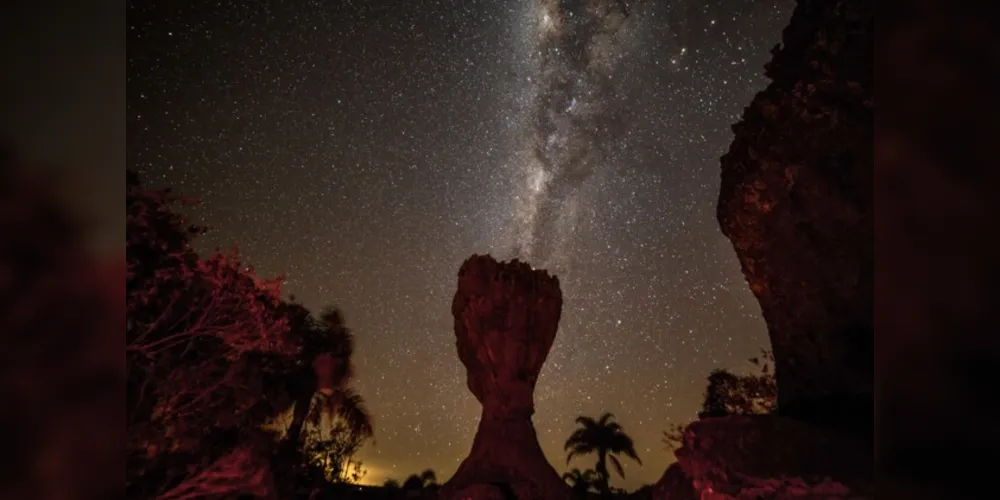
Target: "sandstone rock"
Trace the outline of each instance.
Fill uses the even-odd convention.
[[[690,479],[678,463],[674,463],[666,469],[665,473],[652,488],[652,498],[659,500],[696,500],[700,497],[694,490],[691,477]]]
[[[679,467],[702,498],[732,499],[745,498],[781,499],[788,498],[860,498],[870,496],[874,464],[870,448],[863,440],[788,418],[770,415],[713,418],[697,421],[685,430],[681,446],[676,452]],[[663,485],[680,483],[679,478],[668,478],[671,482],[660,480]],[[678,498],[669,494],[653,498]],[[657,491],[663,490],[658,483]]]
[[[463,498],[476,491],[502,492],[520,499],[558,499],[570,497],[570,490],[546,459],[538,443],[531,419],[534,411],[533,394],[538,375],[554,340],[561,313],[562,297],[558,279],[517,260],[499,263],[489,256],[473,255],[462,265],[452,307],[459,358],[467,369],[467,386],[483,406],[480,424],[470,453],[440,492],[441,499]]]
[[[779,416],[729,417],[701,420],[688,427],[677,455],[680,468],[700,498],[845,498],[870,495],[873,473],[874,306],[873,153],[874,117],[874,2],[862,0],[800,1],[766,72],[773,82],[753,100],[734,129],[735,139],[723,159],[718,211],[721,230],[732,242],[748,284],[760,303],[768,328],[775,359]],[[657,498],[671,498],[670,486],[684,483],[681,473],[668,471],[656,486]]]
[[[871,438],[873,414],[874,315],[873,178],[874,88],[873,70],[874,2],[860,0],[814,1],[800,0],[783,38],[784,46],[775,52],[766,74],[774,80],[745,110],[742,121],[733,127],[735,138],[723,160],[717,216],[724,234],[731,240],[750,288],[758,299],[768,326],[775,359],[780,412],[809,422],[846,429]]]

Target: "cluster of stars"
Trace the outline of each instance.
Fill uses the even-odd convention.
[[[205,249],[239,243],[246,258],[262,276],[285,274],[287,291],[315,310],[330,304],[340,307],[357,337],[357,386],[375,417],[377,445],[363,450],[369,483],[433,468],[445,480],[469,451],[481,408],[465,387],[465,373],[455,350],[450,304],[460,263],[473,252],[511,258],[519,206],[553,182],[551,170],[539,169],[525,180],[526,148],[536,130],[529,126],[541,81],[538,36],[552,36],[566,20],[540,9],[537,2],[440,1],[403,3],[294,1],[277,4],[222,2],[171,7],[156,3],[128,2],[128,162],[153,186],[168,186],[204,201],[192,214],[214,230],[200,241]],[[749,369],[745,361],[767,343],[765,327],[728,241],[720,234],[715,217],[720,158],[731,142],[730,124],[765,83],[763,67],[791,12],[791,1],[640,2],[628,15],[627,33],[600,54],[613,58],[613,90],[602,104],[616,110],[599,162],[573,192],[575,219],[561,246],[574,265],[560,275],[566,299],[560,329],[537,386],[535,423],[543,449],[556,468],[566,467],[562,447],[578,415],[612,411],[638,445],[644,465],[630,464],[627,478],[613,483],[630,489],[657,480],[673,457],[659,441],[668,424],[689,422],[698,410],[706,376],[714,368]],[[588,113],[596,104],[581,91],[559,104],[566,113]],[[587,458],[572,465],[588,468]]]

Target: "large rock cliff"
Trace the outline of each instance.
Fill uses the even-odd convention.
[[[654,489],[654,498],[686,497],[686,480],[701,498],[854,498],[870,494],[874,467],[872,457],[874,406],[874,238],[873,181],[874,89],[874,2],[862,0],[800,1],[766,72],[773,82],[757,95],[734,128],[735,139],[721,161],[722,172],[717,216],[724,234],[731,240],[750,288],[759,301],[768,328],[775,359],[779,406],[777,415],[708,419],[693,423],[685,431],[676,466]]]
[[[874,102],[873,54],[874,42],[874,2],[862,0],[800,1],[766,72],[773,82],[746,107],[742,120],[733,127],[735,138],[728,153],[723,155],[718,217],[723,233],[731,240],[751,289],[758,299],[767,324],[774,353],[781,414],[815,424],[871,436],[873,416],[874,313],[873,162]]]

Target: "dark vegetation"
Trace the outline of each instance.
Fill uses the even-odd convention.
[[[433,470],[428,469],[418,474],[412,474],[405,479],[402,483],[394,479],[388,479],[382,485],[387,497],[416,497],[435,494],[439,487],[436,474]]]
[[[359,480],[361,467],[353,458],[362,444],[373,435],[372,421],[360,396],[351,389],[353,338],[338,312],[330,308],[317,317],[297,302],[280,298],[279,280],[263,280],[241,263],[236,250],[201,258],[192,247],[192,240],[206,230],[190,223],[175,210],[178,205],[192,202],[167,191],[144,190],[135,174],[128,173],[126,200],[126,425],[127,437],[126,495],[130,498],[187,498],[234,495],[264,495],[273,488],[288,497],[303,486]]]
[[[699,418],[706,418],[736,415],[755,415],[773,413],[777,408],[777,386],[773,371],[773,354],[769,351],[763,350],[760,357],[751,358],[749,361],[760,370],[759,374],[736,375],[727,370],[721,369],[713,370],[708,377],[708,383],[702,408],[698,415]]]
[[[777,386],[773,371],[773,356],[770,351],[762,350],[761,356],[749,359],[750,363],[759,369],[759,373],[750,373],[743,375],[738,375],[724,369],[716,369],[709,374],[702,407],[698,414],[699,419],[715,418],[733,416],[768,415],[777,410]],[[680,446],[686,425],[673,422],[664,433],[663,441],[669,450],[675,450]]]
[[[238,495],[265,496],[274,490],[282,497],[310,496],[360,482],[365,474],[356,454],[374,432],[371,415],[366,411],[362,397],[351,388],[353,336],[339,311],[331,307],[316,315],[295,301],[280,298],[280,279],[263,280],[241,262],[235,250],[202,257],[192,247],[193,240],[207,230],[188,221],[177,209],[194,202],[165,190],[146,190],[132,172],[127,175],[126,303],[127,443],[126,493],[129,498],[187,498]],[[575,468],[563,475],[576,495],[621,496],[625,491],[611,487],[611,471],[625,478],[621,456],[642,464],[633,442],[610,412],[595,418],[578,416],[579,428],[566,440],[567,461],[593,456],[595,465],[583,471]],[[762,360],[751,360],[761,366],[763,374],[739,376],[719,369],[710,374],[702,417],[768,412],[775,406],[775,388],[767,352]],[[399,480],[386,480],[380,495],[391,498],[433,495],[439,487],[432,469]],[[374,494],[367,488],[352,491],[354,495]]]
[[[167,192],[143,190],[134,176],[129,174],[127,195],[126,362],[127,498],[279,497],[528,498],[609,497],[624,493],[611,487],[611,470],[624,477],[623,456],[641,464],[633,442],[610,414],[576,419],[580,426],[566,441],[567,460],[594,455],[595,467],[559,475],[543,457],[531,420],[534,384],[557,330],[562,303],[559,281],[520,262],[498,263],[488,256],[473,256],[463,265],[453,306],[459,357],[467,369],[469,387],[485,409],[472,451],[451,480],[437,488],[435,476],[426,472],[376,489],[353,486],[363,475],[355,454],[374,431],[360,395],[351,390],[352,335],[334,309],[316,316],[292,300],[282,300],[277,281],[262,280],[241,263],[235,251],[199,257],[190,244],[205,229],[190,225],[173,207],[186,201]],[[720,369],[709,373],[703,406],[696,422],[672,424],[663,437],[678,459],[655,485],[631,494],[643,498],[853,498],[871,495],[874,338],[872,190],[874,110],[873,51],[873,3],[855,0],[800,2],[766,72],[773,81],[746,109],[722,166],[718,215],[721,229],[731,242],[767,322],[773,351],[754,361],[761,373],[743,376]],[[482,351],[519,353],[503,363]]]
[[[569,438],[565,444],[568,464],[576,456],[590,454],[597,454],[597,462],[593,471],[592,480],[589,484],[605,495],[611,493],[609,482],[610,476],[607,463],[609,459],[619,476],[625,478],[625,472],[622,464],[616,455],[621,454],[630,458],[641,464],[632,440],[624,431],[621,425],[614,421],[614,415],[610,413],[605,413],[597,419],[583,416],[577,417],[576,421],[580,426]],[[574,475],[574,490],[582,489],[587,473]]]

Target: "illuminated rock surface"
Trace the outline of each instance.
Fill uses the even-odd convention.
[[[780,413],[813,423],[843,428],[870,435],[873,413],[874,317],[873,143],[874,127],[873,48],[874,44],[873,1],[843,0],[832,2],[800,1],[783,36],[783,44],[766,68],[773,82],[753,100],[734,129],[735,137],[728,153],[723,157],[718,216],[722,232],[731,240],[750,288],[757,297],[767,324],[775,358]]]
[[[745,110],[728,153],[722,157],[718,217],[722,231],[731,240],[748,283],[759,302],[768,328],[775,360],[779,402],[778,415],[708,419],[696,422],[686,430],[682,446],[676,453],[680,464],[654,487],[654,498],[684,498],[682,472],[700,498],[852,498],[869,493],[873,475],[874,302],[873,157],[874,113],[874,2],[847,0],[828,2],[800,0],[766,73],[773,81]]]
[[[562,307],[562,297],[558,279],[541,270],[534,270],[528,264],[516,261],[499,263],[489,256],[473,255],[462,265],[452,307],[459,358],[467,369],[467,386],[484,407],[471,452],[453,476],[441,489],[441,499],[480,498],[489,490],[489,496],[511,494],[520,499],[552,499],[569,498],[570,490],[546,459],[540,447],[531,419],[534,412],[533,393],[538,376],[555,338]]]
[[[694,423],[686,430],[681,446],[676,453],[680,467],[693,483],[694,489],[711,498],[723,499],[758,498],[854,498],[871,496],[871,477],[874,465],[870,446],[853,437],[780,416],[763,415],[759,416],[740,416],[706,419]],[[676,498],[671,495],[659,498]]]

